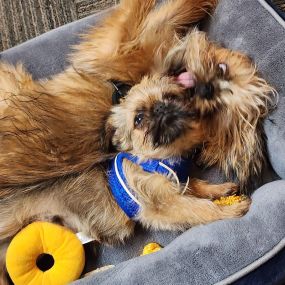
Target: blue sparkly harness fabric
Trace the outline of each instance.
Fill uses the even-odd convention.
[[[190,166],[190,160],[186,159],[182,159],[177,162],[171,162],[171,160],[163,160],[151,159],[146,161],[140,162],[138,157],[134,156],[129,153],[121,152],[114,158],[109,162],[108,173],[108,180],[111,191],[116,201],[120,207],[130,219],[135,219],[139,212],[140,208],[140,203],[136,194],[134,190],[129,187],[123,168],[123,160],[126,159],[138,165],[145,171],[151,173],[158,173],[167,176],[173,172],[171,171],[175,172],[180,182],[186,182],[188,178],[188,174]]]

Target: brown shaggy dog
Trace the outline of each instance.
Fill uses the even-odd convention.
[[[134,229],[134,221],[127,216],[118,205],[111,193],[108,180],[107,169],[107,163],[97,164],[92,168],[81,173],[61,177],[56,180],[31,186],[22,187],[21,191],[12,196],[2,199],[0,206],[1,220],[0,225],[2,258],[1,262],[4,266],[5,251],[10,240],[22,227],[36,220],[46,220],[54,222],[60,222],[75,231],[81,231],[100,242],[113,244],[122,241],[131,235]],[[187,91],[184,87],[174,82],[172,78],[155,76],[144,80],[132,88],[122,103],[112,109],[106,127],[114,131],[113,142],[117,148],[138,156],[142,160],[149,158],[163,159],[168,158],[173,162],[181,160],[181,155],[186,154],[204,139],[203,122],[192,109]],[[145,171],[138,165],[126,159],[123,163],[123,168],[128,185],[141,205],[138,213],[135,217],[143,226],[155,229],[183,230],[197,224],[206,223],[226,218],[233,218],[242,216],[247,211],[250,204],[250,199],[246,199],[236,204],[229,206],[218,206],[211,200],[237,191],[237,186],[232,183],[226,183],[219,185],[211,185],[206,182],[193,179],[187,184],[176,183],[175,179],[158,173],[150,173]]]
[[[3,64],[0,65],[0,109],[1,113],[0,128],[1,137],[0,162],[0,210],[1,214],[0,231],[1,262],[0,267],[4,268],[6,247],[13,236],[29,222],[39,219],[52,219],[57,210],[63,209],[59,214],[67,225],[76,230],[84,226],[86,232],[99,239],[113,241],[124,238],[127,234],[116,230],[121,227],[120,218],[126,227],[126,231],[129,235],[128,224],[132,229],[132,224],[118,207],[108,190],[103,171],[105,165],[92,166],[107,159],[113,149],[111,142],[112,132],[105,127],[112,103],[112,95],[114,88],[110,81],[117,80],[133,85],[139,82],[143,76],[150,73],[166,54],[177,36],[185,31],[187,26],[197,22],[210,12],[216,4],[216,0],[181,0],[169,1],[155,9],[156,0],[137,1],[124,0],[104,22],[100,27],[92,29],[73,54],[70,68],[50,80],[35,82],[32,78],[20,65],[15,67]],[[106,212],[110,211],[119,219],[106,226],[100,209],[94,206],[93,201],[100,201],[98,205],[104,205]],[[0,269],[1,283],[6,282],[5,270]],[[92,187],[96,185],[106,185],[98,191]],[[77,199],[82,200],[82,206],[78,207]],[[65,209],[74,210],[76,214],[71,214]],[[66,201],[66,207],[62,207],[61,201]],[[70,197],[64,194],[73,193]]]
[[[177,33],[181,33],[190,25],[202,19],[216,5],[216,0],[181,0],[169,1],[155,9],[156,0],[135,1],[131,0],[124,0],[103,23],[100,27],[92,28],[72,56],[72,67],[48,81],[33,82],[31,76],[24,72],[20,66],[15,68],[1,65],[0,70],[0,95],[2,99],[1,108],[2,118],[0,122],[1,141],[0,158],[0,185],[7,186],[18,186],[22,184],[33,183],[71,173],[85,169],[97,162],[104,161],[110,152],[108,137],[103,134],[105,121],[112,103],[111,96],[114,88],[110,81],[115,80],[128,83],[132,85],[139,82],[144,75],[148,74],[154,69],[156,62],[161,62],[175,39]]]
[[[201,160],[209,164],[218,164],[227,172],[233,168],[242,183],[249,175],[259,171],[263,160],[261,135],[259,131],[260,121],[266,114],[271,88],[256,73],[255,68],[244,55],[221,48],[207,41],[203,33],[194,32],[181,39],[186,26],[196,22],[215,6],[215,1],[180,0],[170,1],[154,10],[155,1],[147,0],[143,1],[125,0],[102,25],[89,33],[72,56],[72,67],[48,81],[35,82],[20,66],[0,65],[0,94],[1,98],[0,143],[0,199],[0,266],[4,266],[6,248],[12,238],[22,227],[35,220],[58,220],[75,231],[82,231],[102,242],[112,243],[123,240],[133,232],[134,223],[122,211],[113,198],[108,186],[105,161],[110,157],[115,148],[133,153],[141,158],[170,158],[177,159],[199,146],[203,145]],[[234,206],[219,207],[210,200],[236,190],[235,184],[210,185],[203,181],[191,180],[184,193],[184,185],[179,186],[162,175],[147,173],[135,164],[125,160],[124,168],[129,185],[135,192],[142,205],[138,219],[146,226],[164,229],[183,229],[196,224],[242,215],[250,205],[248,199]],[[134,86],[119,106],[112,107],[113,80],[124,82]],[[153,112],[159,102],[172,123],[165,123],[164,114],[158,122]],[[6,277],[2,274],[2,284]]]
[[[200,161],[208,166],[217,164],[228,176],[233,173],[237,176],[240,186],[244,186],[251,175],[259,175],[265,162],[265,154],[262,125],[262,120],[267,114],[269,109],[272,105],[275,90],[266,83],[258,74],[255,66],[247,56],[239,52],[223,48],[207,40],[205,33],[193,31],[183,39],[179,40],[167,55],[162,66],[162,73],[166,74],[187,71],[183,73],[184,77],[180,81],[185,85],[185,77],[193,85],[185,86],[189,90],[191,108],[196,112],[199,119],[203,121],[203,135]]]

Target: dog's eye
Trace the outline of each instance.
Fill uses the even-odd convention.
[[[144,118],[144,113],[140,112],[135,116],[134,121],[134,123],[135,127],[139,127],[141,125]]]
[[[219,63],[221,64],[218,64],[218,72],[219,76],[225,76],[227,74],[228,68],[227,64],[223,63]]]

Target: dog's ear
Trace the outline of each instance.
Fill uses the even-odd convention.
[[[246,88],[240,90],[239,96],[243,98],[242,104],[229,104],[214,117],[207,121],[206,125],[208,137],[207,142],[204,147],[201,154],[201,162],[210,165],[217,164],[225,173],[229,177],[232,173],[239,181],[242,188],[250,176],[260,174],[265,161],[265,150],[264,135],[262,123],[270,108],[274,103],[271,95],[275,93],[273,88],[269,86],[266,82],[255,74],[252,77]]]
[[[264,160],[264,144],[262,138],[262,126],[260,121],[253,127],[244,122],[242,122],[238,119],[230,118],[226,115],[214,119],[215,123],[211,124],[214,131],[208,130],[209,138],[202,150],[200,158],[200,162],[209,166],[214,165],[218,165],[220,169],[222,169],[228,179],[237,179],[241,189],[245,186],[248,179],[251,175],[255,175],[260,173]]]

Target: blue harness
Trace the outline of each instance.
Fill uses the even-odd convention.
[[[145,171],[151,173],[158,173],[162,174],[166,176],[172,174],[173,170],[175,172],[180,182],[186,182],[188,178],[188,173],[190,165],[190,160],[186,160],[182,159],[178,162],[172,163],[168,160],[158,160],[154,159],[143,162],[139,162],[139,158],[128,153],[120,152],[122,153],[117,154],[115,158],[110,161],[108,169],[108,179],[110,188],[113,195],[116,201],[121,208],[130,219],[135,219],[140,209],[141,205],[137,198],[135,193],[128,185],[123,169],[123,160],[127,159],[132,162],[139,165]]]

